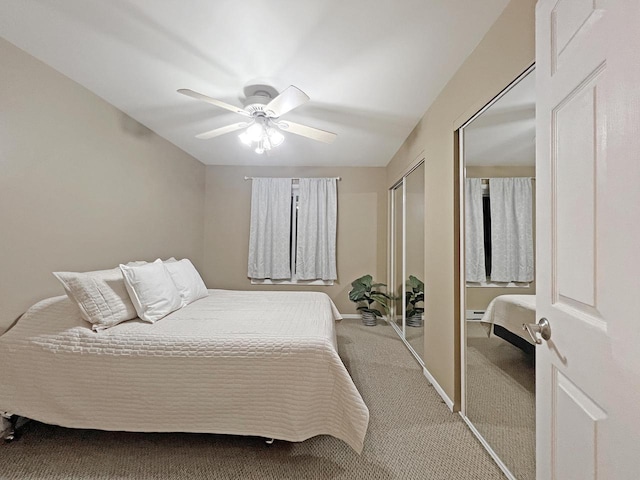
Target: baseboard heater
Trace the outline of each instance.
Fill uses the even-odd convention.
[[[485,310],[466,310],[466,320],[469,321],[480,321],[482,318],[485,312]]]

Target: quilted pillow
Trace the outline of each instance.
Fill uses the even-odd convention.
[[[179,292],[161,259],[158,259],[152,263],[137,266],[119,265],[124,278],[125,285],[138,316],[143,320],[153,323],[180,308],[184,305]]]
[[[189,259],[184,259],[179,261],[168,259],[164,264],[179,292],[184,304],[187,305],[201,298],[208,296],[208,291],[200,275]]]
[[[53,273],[62,284],[70,300],[78,305],[82,318],[92,324],[93,330],[100,331],[131,319],[136,318],[137,314],[126,288],[122,274],[119,268],[81,273],[71,272],[57,272]]]

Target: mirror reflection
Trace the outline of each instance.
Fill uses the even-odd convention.
[[[462,331],[466,334],[465,365],[465,397],[464,414],[491,448],[493,454],[500,458],[515,478],[523,480],[535,479],[535,349],[527,332],[522,329],[522,323],[535,323],[535,224],[535,72],[531,71],[519,79],[500,97],[462,130],[464,171],[464,214],[465,317]]]
[[[405,291],[404,295],[405,311],[405,337],[418,356],[423,360],[424,346],[424,323],[423,319],[424,305],[424,286],[423,282],[424,268],[424,234],[425,222],[424,218],[425,168],[423,163],[406,177],[405,185],[406,191],[406,210],[405,214],[406,224],[406,271],[404,277]]]
[[[397,183],[391,191],[392,236],[391,241],[391,277],[390,286],[394,296],[393,313],[393,326],[420,363],[423,363],[424,347],[424,286],[423,282],[424,268],[424,233],[425,227],[424,212],[425,190],[425,170],[424,163],[420,163]]]

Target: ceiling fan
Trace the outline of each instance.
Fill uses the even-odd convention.
[[[203,101],[246,117],[247,120],[222,127],[198,134],[195,138],[204,139],[210,139],[225,134],[244,129],[243,133],[239,135],[242,142],[249,146],[256,145],[255,152],[261,154],[281,144],[285,139],[280,131],[288,132],[315,140],[327,143],[333,142],[337,135],[331,132],[280,119],[281,116],[307,102],[310,98],[300,89],[292,85],[285,89],[279,94],[275,88],[268,85],[257,84],[245,87],[244,92],[246,96],[243,109],[189,89],[179,89],[178,93]]]

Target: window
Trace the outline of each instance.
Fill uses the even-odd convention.
[[[465,223],[466,239],[465,259],[467,274],[467,286],[473,287],[496,286],[527,286],[534,276],[533,257],[532,205],[533,201],[532,179],[528,177],[506,177],[488,179],[470,178],[465,181],[466,194],[469,200],[465,213],[466,219],[472,221]]]
[[[289,285],[293,284],[310,285],[334,285],[334,280],[301,280],[296,277],[297,240],[298,226],[299,198],[299,185],[293,182],[291,193],[291,213],[290,254],[290,264],[292,275],[291,279],[282,280],[262,279],[251,279],[251,284],[278,284]]]
[[[336,178],[304,178],[300,179],[254,179],[251,204],[251,231],[249,244],[249,263],[248,274],[252,284],[261,285],[333,285],[336,276],[335,255],[337,208]]]

